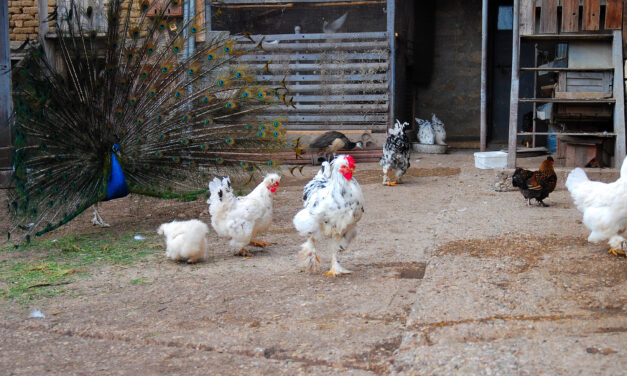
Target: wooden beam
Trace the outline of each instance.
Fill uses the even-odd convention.
[[[594,31],[599,30],[600,26],[600,0],[584,0],[583,7],[583,17],[582,30],[587,31]]]
[[[513,7],[513,24],[512,33],[513,37],[512,44],[512,57],[510,103],[509,130],[507,164],[508,168],[515,168],[516,164],[516,152],[518,125],[518,107],[519,85],[519,50],[520,46],[519,27],[519,0],[514,0]]]
[[[482,0],[482,43],[481,74],[480,109],[480,151],[486,151],[487,145],[487,66],[488,62],[487,58],[488,40],[488,0]]]
[[[535,0],[521,0],[520,7],[520,22],[520,35],[527,35],[534,34],[535,30]]]
[[[619,30],[622,28],[623,14],[623,0],[607,0],[606,6],[605,23],[605,29],[612,29]]]
[[[0,4],[0,188],[6,188],[9,182],[11,173],[11,159],[12,149],[11,132],[9,120],[11,109],[11,104],[10,63],[9,35],[8,1],[1,1]]]
[[[390,69],[389,69],[387,78],[389,87],[389,95],[388,122],[388,128],[392,127],[394,123],[396,99],[396,88],[395,81],[396,77],[395,73],[396,67],[396,47],[395,26],[396,0],[387,0],[387,33],[390,52],[389,59]]]
[[[556,34],[558,30],[557,25],[558,18],[557,15],[558,0],[541,0],[540,30],[540,33],[547,34]]]
[[[616,101],[614,108],[614,133],[616,133],[614,163],[614,167],[620,169],[627,151],[625,133],[625,110],[624,87],[623,59],[622,48],[622,32],[616,29],[613,33],[614,37],[612,47],[612,56],[613,64],[615,69],[614,74],[614,97]]]
[[[579,31],[579,0],[562,0],[562,19],[561,32],[575,32]]]

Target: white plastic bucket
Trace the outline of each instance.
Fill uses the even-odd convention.
[[[507,153],[500,151],[491,151],[487,152],[474,152],[475,163],[475,167],[481,169],[506,168],[507,164]]]

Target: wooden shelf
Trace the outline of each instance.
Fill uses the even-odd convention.
[[[557,137],[564,136],[574,136],[597,137],[615,137],[617,133],[609,132],[520,132],[516,134],[519,136],[534,136],[532,135],[541,136],[547,136],[552,135]]]
[[[594,72],[607,71],[614,71],[614,68],[577,68],[555,67],[521,67],[519,71],[557,71],[555,72],[564,71],[590,71]]]
[[[613,36],[612,34],[589,34],[579,33],[577,34],[541,34],[521,35],[520,38],[527,40],[538,40],[542,41],[551,40],[555,40],[559,41],[566,40],[612,40]]]
[[[599,99],[576,99],[554,98],[519,98],[519,103],[560,103],[583,104],[603,104],[607,103],[608,104],[615,103],[615,98]]]

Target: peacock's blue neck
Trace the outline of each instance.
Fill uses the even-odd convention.
[[[110,171],[107,177],[107,193],[106,197],[104,201],[110,200],[123,197],[129,194],[129,190],[127,185],[125,176],[121,165],[117,158],[116,153],[120,148],[118,144],[114,144],[111,153],[111,162]]]

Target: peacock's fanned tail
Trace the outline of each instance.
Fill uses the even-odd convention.
[[[9,207],[14,223],[9,231],[21,230],[26,236],[43,234],[66,223],[96,202],[116,198],[130,192],[159,197],[189,200],[206,193],[206,183],[215,175],[229,175],[234,182],[249,183],[255,173],[278,165],[279,161],[272,159],[273,152],[287,149],[281,120],[263,120],[257,115],[270,106],[281,105],[287,89],[283,87],[266,87],[255,83],[255,73],[238,60],[257,47],[245,47],[237,42],[238,37],[218,32],[207,33],[191,19],[187,24],[166,14],[169,5],[178,1],[165,1],[155,14],[147,14],[153,3],[147,0],[111,0],[106,11],[107,26],[102,31],[87,27],[97,15],[91,7],[83,9],[73,0],[66,0],[66,8],[58,8],[55,28],[60,61],[49,61],[42,47],[34,46],[13,74],[15,112],[12,121],[14,133],[14,186],[9,195]],[[207,40],[189,49],[190,41],[202,32]]]

